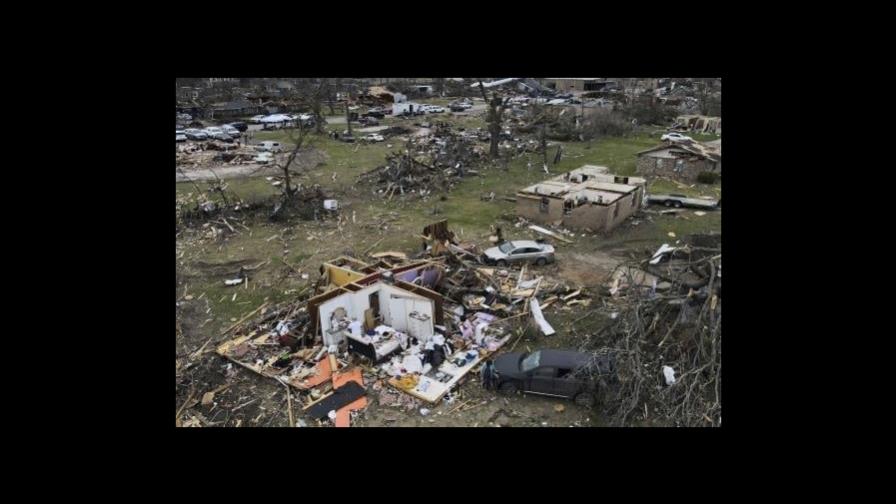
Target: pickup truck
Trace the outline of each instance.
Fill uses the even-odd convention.
[[[696,208],[712,209],[719,206],[719,202],[711,199],[690,198],[685,195],[677,194],[652,194],[648,196],[648,203],[662,204],[668,207],[680,208],[684,206]]]

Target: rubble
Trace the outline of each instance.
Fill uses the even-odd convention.
[[[236,336],[218,346],[215,352],[237,364],[299,391],[299,402],[317,418],[324,418],[326,406],[337,412],[334,425],[348,424],[350,417],[340,409],[361,399],[356,388],[343,398],[339,394],[341,377],[365,369],[373,383],[368,387],[380,405],[411,410],[419,404],[400,397],[404,395],[435,405],[479,363],[507,343],[527,312],[542,319],[547,333],[553,334],[536,297],[541,292],[546,307],[555,302],[587,304],[591,299],[580,299],[584,292],[527,272],[483,267],[477,262],[473,247],[458,241],[445,220],[426,226],[422,234],[426,248],[423,259],[410,258],[406,253],[391,251],[370,254],[378,263],[370,264],[345,256],[323,264],[320,279],[295,300],[273,308],[261,306],[230,327]],[[360,318],[350,305],[349,299],[365,300],[376,291],[405,293],[391,296],[392,300],[408,299],[411,304],[391,308],[412,311],[423,324],[396,331],[368,309]],[[412,346],[405,331],[435,343],[435,347]],[[431,348],[442,348],[445,353],[440,359],[431,356]],[[379,383],[382,379],[395,391],[404,392],[398,396]],[[359,358],[375,367],[358,366]],[[427,332],[428,323],[436,332]],[[365,389],[362,377],[357,380]]]
[[[617,357],[618,380],[600,384],[608,391],[602,408],[611,425],[629,425],[639,421],[649,425],[655,419],[666,425],[695,426],[718,426],[721,422],[721,399],[719,393],[721,374],[721,235],[688,235],[679,248],[662,247],[663,254],[648,255],[641,261],[620,265],[608,284],[610,297],[604,299],[604,306],[596,312],[607,316],[612,322],[582,342],[579,349],[598,359],[612,353]],[[651,264],[654,256],[664,257],[662,262]]]
[[[425,199],[431,194],[450,190],[456,182],[465,177],[479,174],[475,168],[485,159],[484,150],[478,146],[474,146],[468,138],[452,131],[450,126],[444,123],[437,123],[432,134],[424,137],[417,136],[407,139],[404,151],[391,153],[386,156],[386,164],[361,175],[359,181],[372,184],[375,193],[389,200],[397,195],[401,196],[413,194]]]

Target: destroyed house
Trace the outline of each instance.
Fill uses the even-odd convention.
[[[443,323],[442,296],[427,287],[434,287],[441,279],[444,273],[442,266],[426,261],[421,261],[391,269],[383,270],[350,258],[343,257],[323,265],[324,278],[329,280],[329,290],[308,300],[308,309],[312,316],[312,331],[321,336],[326,346],[343,342],[349,343],[349,348],[376,361],[384,357],[397,348],[382,349],[364,342],[360,336],[381,326],[388,326],[425,341],[433,337],[434,325]],[[360,329],[353,334],[350,328],[352,321],[357,321]]]
[[[526,188],[517,193],[517,215],[536,222],[548,224],[560,224],[567,227],[597,231],[610,231],[623,221],[642,207],[645,193],[645,178],[611,175],[606,167],[587,165],[580,168]]]
[[[697,180],[698,175],[703,172],[709,172],[721,175],[721,143],[703,143],[691,141],[683,141],[674,143],[667,143],[638,153],[636,169],[639,174],[654,176],[664,176],[684,181],[692,182]]]
[[[683,115],[677,117],[674,123],[675,127],[681,128],[696,132],[707,133],[711,133],[721,135],[721,117],[715,117],[699,115]]]

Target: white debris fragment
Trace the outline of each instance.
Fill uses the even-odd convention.
[[[665,243],[655,252],[649,264],[658,264],[661,260],[665,254],[670,253],[677,249],[674,248],[676,247],[672,247]]]
[[[546,336],[550,336],[556,333],[552,327],[546,320],[544,317],[537,299],[532,298],[530,302],[530,308],[534,318],[542,331]]]
[[[674,369],[668,366],[663,366],[662,371],[664,375],[665,379],[667,385],[671,385],[676,382]]]
[[[234,279],[226,280],[223,282],[228,286],[238,285],[242,283],[244,279],[242,278],[238,278]]]

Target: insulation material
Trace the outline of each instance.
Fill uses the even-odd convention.
[[[546,336],[550,336],[556,333],[552,327],[546,320],[544,317],[537,299],[533,297],[530,302],[530,309],[532,313],[534,319],[538,324],[541,330]]]

